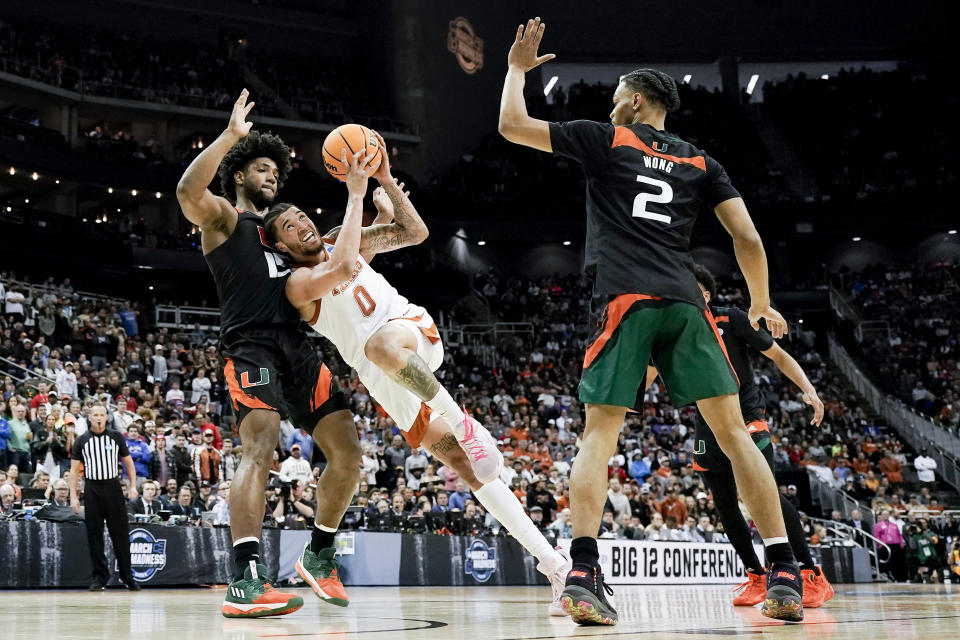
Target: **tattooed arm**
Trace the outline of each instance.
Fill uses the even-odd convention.
[[[360,252],[365,255],[391,251],[421,243],[428,237],[429,232],[424,222],[412,204],[407,194],[403,190],[403,184],[398,184],[391,172],[386,144],[380,135],[374,132],[383,151],[381,165],[373,175],[379,182],[392,210],[394,220],[393,224],[375,225],[363,229]]]
[[[428,229],[407,195],[403,190],[403,183],[399,184],[392,178],[382,184],[383,191],[393,210],[394,220],[392,224],[371,225],[362,230],[360,252],[365,255],[391,251],[422,243],[429,235]]]

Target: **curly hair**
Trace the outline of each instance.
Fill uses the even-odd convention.
[[[236,187],[233,177],[236,171],[243,171],[252,160],[261,157],[270,158],[277,166],[279,174],[277,187],[278,191],[282,187],[292,168],[290,157],[290,149],[279,136],[268,132],[251,131],[248,135],[235,144],[224,157],[218,169],[222,193],[231,202],[236,203]]]
[[[665,72],[648,68],[634,70],[620,78],[633,92],[640,93],[646,98],[662,106],[669,114],[680,108],[680,99],[675,80]]]
[[[710,294],[712,301],[716,296],[716,280],[712,273],[704,266],[698,263],[694,263],[692,270],[694,275],[699,284]]]

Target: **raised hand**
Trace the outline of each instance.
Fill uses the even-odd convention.
[[[812,388],[803,392],[802,401],[806,404],[813,407],[814,411],[814,416],[811,420],[810,425],[819,426],[822,421],[824,413],[824,405],[822,401],[819,397],[815,389]]]
[[[374,205],[377,209],[379,218],[389,218],[389,222],[393,220],[394,214],[393,206],[391,201],[384,190],[382,186],[376,188],[373,192],[372,197]],[[388,222],[386,219],[384,223]]]
[[[527,72],[545,62],[556,58],[556,54],[545,54],[538,57],[538,49],[545,30],[545,24],[541,22],[540,17],[529,20],[525,26],[519,24],[515,40],[508,53],[508,67],[516,67]]]
[[[255,101],[247,104],[247,99],[249,95],[248,89],[244,88],[234,106],[228,126],[228,130],[239,138],[247,136],[252,126],[252,122],[248,122],[246,118],[255,105]]]
[[[372,176],[373,178],[377,179],[381,185],[385,184],[387,180],[392,180],[388,149],[384,140],[380,134],[376,131],[371,132],[376,136],[381,152],[381,161],[379,166]]]
[[[342,149],[341,154],[341,161],[346,168],[346,174],[344,179],[350,195],[358,195],[362,197],[366,194],[368,181],[367,170],[368,172],[366,150],[361,150],[355,153],[348,163],[346,149]]]

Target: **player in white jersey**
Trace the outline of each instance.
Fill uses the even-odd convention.
[[[555,594],[549,610],[552,615],[565,615],[558,603],[569,562],[547,541],[523,511],[522,505],[499,478],[503,458],[486,429],[459,408],[433,374],[443,361],[443,347],[436,327],[427,310],[411,303],[368,264],[375,254],[417,244],[425,239],[429,232],[401,186],[391,177],[386,157],[374,175],[382,186],[374,194],[380,220],[394,218],[393,224],[375,224],[362,230],[359,255],[352,269],[344,270],[342,282],[318,297],[304,291],[313,268],[321,268],[337,256],[336,230],[321,238],[309,217],[291,204],[274,205],[265,217],[264,224],[268,239],[290,255],[297,266],[287,285],[287,296],[310,326],[333,342],[346,362],[356,369],[360,380],[401,429],[411,447],[423,446],[457,472],[472,489],[483,506],[539,561],[537,567],[550,581]]]

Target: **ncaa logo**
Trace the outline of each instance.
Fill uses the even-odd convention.
[[[486,582],[497,569],[496,549],[488,547],[488,545],[481,540],[474,539],[465,552],[465,573],[472,575],[477,582]]]
[[[147,530],[139,528],[131,531],[129,536],[130,546],[131,565],[134,579],[139,582],[149,581],[156,573],[164,568],[166,564],[166,539],[157,539]]]

